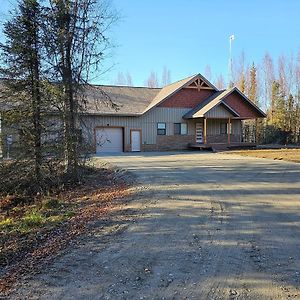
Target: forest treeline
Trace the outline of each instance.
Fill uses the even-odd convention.
[[[258,143],[277,144],[300,143],[300,50],[297,56],[288,56],[282,55],[278,58],[272,58],[270,54],[266,53],[260,62],[247,63],[244,52],[237,59],[233,59],[233,70],[229,80],[224,79],[228,77],[221,74],[214,78],[210,65],[207,65],[204,70],[203,75],[216,86],[220,90],[236,86],[252,101],[268,115],[265,119],[255,121],[245,122],[244,131],[244,137],[245,141],[257,141]],[[152,71],[145,82],[145,86],[152,87],[161,87],[171,83],[171,71],[166,67],[164,67],[160,81],[156,72]],[[133,85],[133,81],[129,71],[125,76],[121,71],[114,84],[127,85]]]
[[[247,95],[249,99],[265,111],[268,117],[255,124],[258,142],[265,143],[277,143],[284,144],[300,142],[300,51],[298,57],[281,55],[278,59],[272,58],[270,54],[266,53],[261,62],[246,65],[244,52],[234,62],[232,81],[228,85],[234,85]],[[219,88],[224,88],[220,82],[216,82]]]

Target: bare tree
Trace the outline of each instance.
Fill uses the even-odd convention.
[[[123,86],[121,85],[126,85],[126,79],[123,72],[118,72],[117,78],[114,82],[115,85],[119,85]]]
[[[216,80],[215,84],[217,88],[221,90],[225,88],[225,83],[224,78],[222,74],[219,74],[219,75]]]
[[[159,87],[158,79],[157,75],[158,74],[153,71],[152,71],[149,76],[147,80],[145,82],[146,86],[150,88],[155,88]]]
[[[247,70],[245,66],[245,56],[244,52],[242,52],[239,58],[238,62],[234,61],[234,68],[233,73],[234,81],[238,88],[244,93],[246,92],[247,88],[247,78],[246,73],[247,75]]]
[[[271,106],[271,101],[272,89],[272,85],[275,79],[275,75],[274,66],[273,60],[269,54],[270,53],[266,53],[263,59],[262,66],[262,92],[264,100],[264,106],[267,108]]]
[[[84,102],[80,103],[81,88],[83,84],[88,84],[91,76],[99,71],[106,52],[110,45],[110,41],[107,36],[107,32],[110,27],[116,20],[116,14],[111,8],[108,2],[93,0],[49,0],[48,14],[47,23],[45,27],[45,43],[49,60],[48,62],[51,67],[52,73],[52,81],[60,82],[59,89],[59,96],[61,100],[63,108],[64,136],[66,169],[67,174],[71,181],[78,181],[78,132],[77,128],[78,118],[78,113]]]
[[[126,74],[126,80],[127,86],[133,86],[133,83],[131,74],[128,72]]]
[[[115,85],[126,86],[133,86],[132,78],[130,73],[128,71],[125,76],[123,72],[119,72],[117,76],[117,78],[114,83]]]
[[[204,73],[205,78],[209,80],[210,82],[212,79],[212,74],[210,65],[206,65]]]
[[[165,86],[171,83],[171,73],[169,69],[165,66],[164,66],[162,74],[162,79],[161,84],[162,82],[162,86]]]

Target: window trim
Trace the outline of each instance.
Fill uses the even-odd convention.
[[[187,135],[188,133],[188,124],[186,123],[174,123],[174,135]],[[185,125],[186,127],[186,131],[184,134],[182,128],[184,127],[181,125]],[[177,125],[179,125],[179,132],[177,131],[175,131],[176,124]]]
[[[157,125],[157,135],[166,135],[166,122],[158,122]],[[164,128],[159,128],[159,126],[160,124],[164,124],[164,126],[163,126]]]

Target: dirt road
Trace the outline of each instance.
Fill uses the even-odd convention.
[[[11,298],[46,299],[296,299],[300,298],[300,164],[219,154],[188,152],[184,153],[162,153],[105,157],[106,160],[130,170],[139,180],[138,197],[130,203],[126,210],[127,220],[116,215],[110,228],[102,224],[96,224],[90,234],[68,249],[39,274],[30,278],[17,289]]]

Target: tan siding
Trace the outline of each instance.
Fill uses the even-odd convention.
[[[191,135],[195,135],[195,123],[197,123],[193,120],[187,120],[188,128],[188,134]]]
[[[232,117],[232,114],[226,110],[223,106],[219,105],[213,108],[205,114],[205,117],[212,118],[227,118]]]
[[[241,121],[239,120],[234,120],[230,121],[232,122],[232,134],[241,135]]]
[[[216,120],[211,119],[207,120],[207,134],[210,135],[216,134],[220,134],[220,122],[221,124],[222,120]]]
[[[224,122],[228,123],[228,120],[209,119],[207,121],[207,134],[209,135],[220,134],[220,125],[223,121]],[[239,120],[231,120],[232,134],[240,135],[241,133],[241,121]]]
[[[98,126],[116,126],[125,128],[124,135],[125,149],[130,143],[130,129],[142,129],[142,143],[144,144],[151,145],[156,144],[157,132],[157,122],[165,122],[167,126],[167,136],[172,136],[174,133],[174,123],[188,123],[188,135],[195,135],[195,123],[199,122],[203,122],[203,119],[183,120],[182,116],[188,112],[190,108],[164,108],[160,107],[152,110],[140,117],[128,117],[106,116],[86,116],[82,118],[86,126],[83,126],[83,133],[87,140],[92,145],[94,145],[94,129]],[[207,119],[207,135],[211,135],[220,134],[220,122],[228,122],[228,119]],[[232,134],[241,135],[241,120],[232,120]],[[213,113],[221,113],[221,111]]]
[[[187,121],[182,119],[182,116],[190,110],[189,108],[154,108],[141,117],[128,117],[106,116],[87,116],[83,117],[83,121],[85,125],[83,129],[85,135],[88,139],[90,143],[94,143],[94,129],[98,126],[107,126],[108,123],[110,127],[111,126],[116,126],[125,127],[124,136],[125,134],[125,144],[130,145],[130,129],[142,129],[142,143],[151,144],[155,144],[156,142],[157,122],[166,122],[167,128],[167,135],[173,135],[174,123],[182,123]]]

